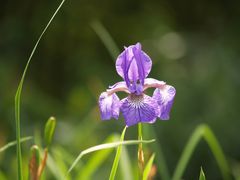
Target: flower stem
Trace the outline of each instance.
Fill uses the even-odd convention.
[[[140,179],[139,177],[140,180],[143,174],[144,166],[144,155],[142,145],[142,143],[139,143],[138,150],[138,159],[139,171],[139,175]],[[142,140],[142,124],[140,123],[138,123],[138,140]]]

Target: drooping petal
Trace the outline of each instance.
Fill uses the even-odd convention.
[[[109,96],[107,92],[102,92],[99,98],[99,107],[102,121],[103,120],[108,120],[112,118],[118,119],[119,115],[119,111],[121,103],[118,97],[115,93]]]
[[[174,87],[169,85],[166,85],[160,88],[156,88],[153,94],[153,96],[152,98],[156,100],[159,106],[160,111],[159,116],[160,119],[164,120],[168,120],[171,108],[174,101],[174,96],[175,98],[176,91]]]
[[[151,97],[144,94],[138,96],[136,95],[131,95],[126,98],[122,100],[122,104],[120,109],[123,115],[127,126],[131,126],[136,124],[140,122],[147,123],[154,123],[159,113],[158,105],[156,101],[152,98]]]
[[[132,45],[126,48],[125,49],[118,57],[116,61],[116,69],[118,74],[126,81],[126,80],[133,81],[136,79],[140,80],[140,75],[142,79],[143,78],[147,77],[150,71],[152,66],[152,62],[150,58],[145,52],[141,50],[141,44],[139,43],[135,44],[137,45]]]
[[[144,88],[142,89],[146,90],[148,88],[160,88],[164,86],[165,85],[167,84],[163,81],[160,81],[153,78],[146,78],[144,82]]]

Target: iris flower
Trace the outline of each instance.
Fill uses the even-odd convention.
[[[122,77],[124,81],[119,82],[110,87],[104,92],[100,94],[99,101],[99,106],[102,120],[108,120],[112,118],[118,119],[120,110],[125,120],[126,126],[131,126],[140,123],[154,123],[158,117],[162,120],[168,120],[170,111],[173,103],[176,92],[175,88],[173,86],[167,85],[164,81],[160,81],[152,78],[147,78],[147,77],[151,70],[152,62],[150,58],[141,48],[141,44],[137,43],[136,45],[132,45],[128,47],[125,47],[125,49],[118,57],[116,61],[116,69],[118,74]],[[121,100],[119,98],[116,93],[122,91],[127,93],[127,97]],[[144,93],[147,88],[155,88],[153,95],[149,96]]]

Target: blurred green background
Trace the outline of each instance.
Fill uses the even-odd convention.
[[[97,105],[98,95],[108,87],[121,79],[116,73],[114,62],[110,54],[90,24],[98,21],[105,27],[121,50],[126,46],[141,42],[144,50],[152,59],[154,65],[149,76],[164,81],[172,85],[177,89],[177,93],[169,121],[158,121],[152,125],[158,134],[157,140],[161,143],[166,160],[171,172],[173,172],[182,151],[193,130],[201,123],[207,123],[214,131],[225,153],[234,172],[240,171],[240,142],[239,137],[240,121],[239,117],[240,85],[240,35],[240,1],[175,1],[171,0],[147,1],[126,0],[116,1],[105,0],[101,1],[95,0],[69,1],[67,0],[40,43],[28,71],[22,94],[21,119],[22,136],[34,135],[39,136],[49,116],[54,115],[58,121],[54,143],[62,148],[74,157],[83,149],[101,143],[112,133],[120,133],[124,126],[124,119],[101,122]],[[0,12],[0,147],[15,138],[14,101],[14,95],[28,57],[38,37],[60,1],[35,1],[25,0],[19,1],[1,1]],[[205,143],[200,143],[192,158],[184,175],[185,179],[197,179],[201,165],[208,179],[221,179],[221,175],[213,156]],[[15,149],[13,148],[0,155],[0,170],[14,179],[15,175],[10,172],[16,171],[16,164]],[[98,172],[103,178],[108,176],[114,154]],[[127,130],[126,139],[137,139],[136,127],[132,127]],[[25,143],[23,147],[23,152],[27,159],[30,143]],[[136,154],[136,147],[130,147],[130,153]]]

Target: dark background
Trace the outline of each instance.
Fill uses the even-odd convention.
[[[144,50],[152,59],[154,65],[149,76],[164,81],[178,89],[171,115],[170,121],[158,121],[153,125],[158,133],[158,140],[161,144],[171,172],[173,172],[182,151],[193,130],[201,123],[207,123],[215,133],[228,159],[233,171],[240,169],[240,146],[239,135],[240,121],[239,117],[240,60],[240,35],[240,1],[205,1],[176,1],[172,0],[146,1],[125,0],[117,1],[105,0],[101,1],[95,0],[70,1],[67,0],[40,43],[35,53],[27,75],[22,94],[21,119],[22,136],[32,135],[42,130],[48,117],[54,115],[58,120],[57,132],[54,143],[62,146],[72,154],[77,154],[81,149],[102,143],[107,136],[114,132],[120,133],[124,125],[123,119],[116,121],[101,122],[97,106],[98,95],[108,87],[121,79],[116,73],[114,61],[98,36],[91,26],[92,22],[98,21],[106,28],[121,50],[126,46],[141,42]],[[1,1],[0,12],[0,147],[15,138],[14,101],[14,95],[28,57],[38,37],[60,1],[52,1],[11,0]],[[221,179],[221,175],[214,158],[205,142],[200,143],[192,158],[184,175],[185,179],[196,179],[199,173],[199,169],[202,165],[208,179]],[[0,171],[10,174],[14,166],[15,150],[13,149],[0,156]],[[136,127],[132,127],[129,131],[128,139],[137,139]],[[11,166],[7,165],[5,161],[10,161]]]

